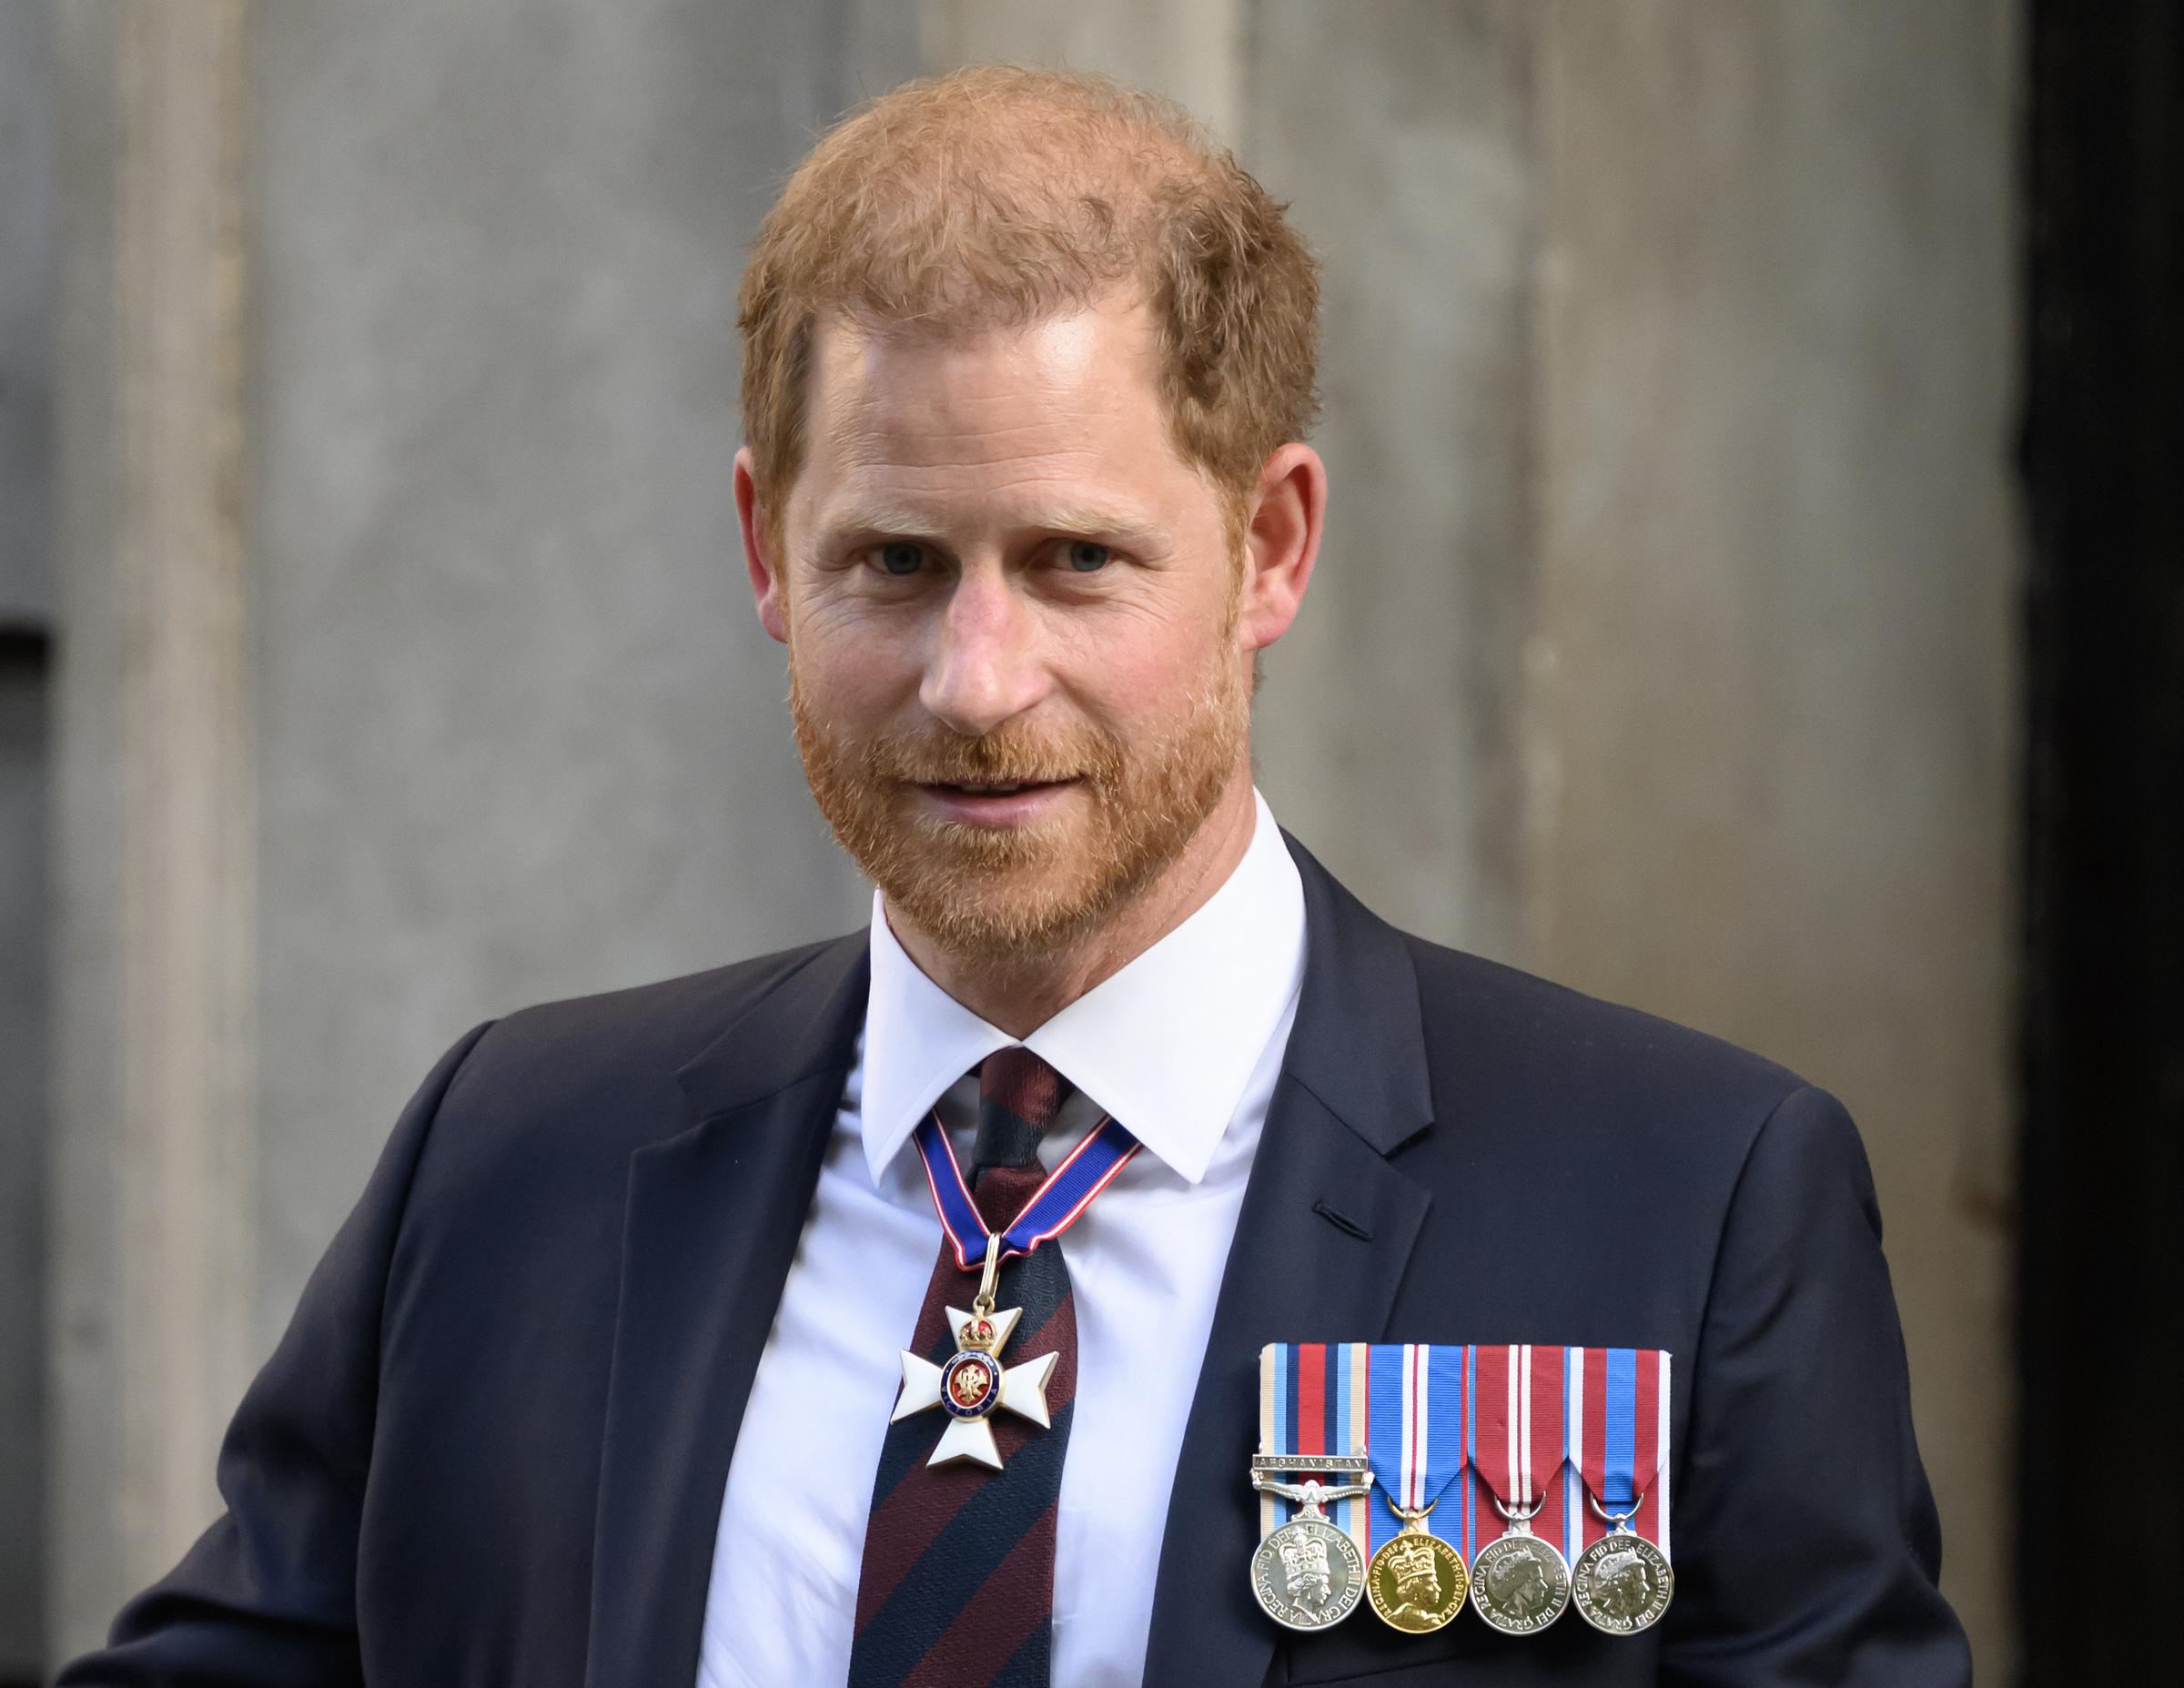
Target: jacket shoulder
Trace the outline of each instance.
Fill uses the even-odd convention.
[[[1532,1121],[1532,1131],[1559,1133],[1622,1159],[1654,1156],[1687,1163],[1692,1157],[1739,1164],[1759,1130],[1787,1097],[1810,1087],[1795,1071],[1725,1040],[1626,1006],[1606,1001],[1507,965],[1405,935],[1416,974],[1439,1117]]]
[[[595,1045],[620,1055],[637,1054],[648,1046],[666,1057],[681,1048],[687,1056],[726,1025],[809,969],[865,942],[862,932],[782,950],[672,978],[528,1006],[500,1019],[490,1037],[512,1054],[519,1046],[543,1046],[565,1056]]]
[[[763,1023],[797,999],[831,994],[816,981],[836,986],[863,957],[865,936],[861,932],[669,979],[526,1006],[491,1023],[450,1084],[434,1135],[495,1137],[510,1133],[528,1137],[561,1121],[580,1126],[586,1137],[610,1138],[622,1149],[680,1131],[693,1122],[678,1074],[703,1056],[718,1061],[723,1038],[744,1049],[754,1070],[781,1056],[783,1040]],[[839,1039],[819,1036],[807,1014],[796,1028],[805,1040],[830,1046]],[[738,1026],[751,1028],[748,1037],[731,1037]]]

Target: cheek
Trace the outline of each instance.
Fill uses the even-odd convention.
[[[1218,638],[1218,621],[1131,619],[1127,623],[1101,628],[1096,635],[1073,642],[1061,662],[1067,666],[1057,676],[1086,712],[1117,726],[1160,726],[1184,712],[1206,689],[1209,671],[1224,649]]]
[[[890,628],[868,619],[829,614],[824,606],[813,605],[809,613],[791,618],[790,632],[791,658],[800,689],[808,704],[845,723],[885,715],[916,692],[921,679],[915,642],[905,630]]]

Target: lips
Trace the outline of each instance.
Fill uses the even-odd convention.
[[[1042,789],[1067,782],[1036,780],[1026,780],[1010,783],[988,783],[934,782],[928,783],[934,789],[973,797],[1014,795],[1026,791]]]
[[[1048,813],[1078,781],[1073,778],[1061,780],[953,782],[920,781],[915,788],[944,814],[958,822],[979,826],[1013,827],[1030,824]]]

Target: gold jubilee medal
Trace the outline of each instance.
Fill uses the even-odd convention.
[[[1459,1345],[1375,1344],[1368,1349],[1368,1450],[1384,1503],[1373,1508],[1371,1535],[1380,1537],[1391,1517],[1400,1525],[1373,1552],[1366,1576],[1368,1600],[1379,1619],[1403,1633],[1424,1634],[1441,1629],[1463,1610],[1471,1579],[1460,1551],[1434,1531],[1429,1521],[1438,1501],[1465,1466],[1468,1349]]]
[[[1394,1509],[1403,1527],[1374,1552],[1366,1571],[1366,1593],[1375,1613],[1391,1627],[1408,1633],[1427,1634],[1444,1626],[1464,1608],[1470,1578],[1459,1552],[1424,1527],[1430,1507],[1415,1512]]]

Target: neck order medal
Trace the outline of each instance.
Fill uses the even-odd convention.
[[[928,1116],[913,1133],[935,1204],[957,1266],[967,1272],[983,1265],[981,1286],[969,1309],[946,1309],[958,1349],[939,1366],[909,1350],[899,1350],[904,1380],[890,1422],[940,1406],[950,1419],[927,1462],[935,1467],[966,1460],[998,1471],[1004,1467],[990,1420],[996,1411],[1008,1411],[1045,1429],[1052,1427],[1045,1393],[1060,1355],[1053,1351],[1006,1368],[998,1358],[1021,1316],[1021,1309],[996,1309],[995,1300],[999,1267],[1006,1257],[1030,1253],[1072,1225],[1140,1147],[1136,1138],[1112,1118],[1104,1119],[1045,1181],[1002,1231],[991,1231],[979,1213],[945,1130],[936,1117]]]
[[[1045,1393],[1059,1355],[1051,1351],[1014,1367],[1004,1367],[997,1357],[1020,1319],[1020,1309],[995,1309],[983,1294],[984,1309],[948,1309],[948,1319],[957,1334],[958,1350],[938,1367],[908,1350],[900,1350],[904,1381],[891,1422],[939,1405],[950,1420],[927,1462],[935,1467],[965,1459],[997,1471],[1003,1466],[990,1420],[993,1414],[1005,1410],[1046,1429],[1052,1425]]]

